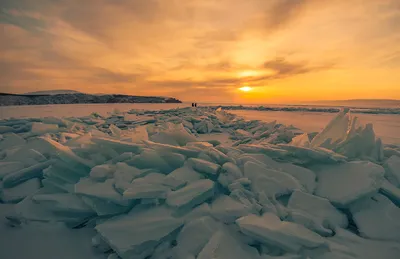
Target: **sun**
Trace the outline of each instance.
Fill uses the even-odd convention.
[[[248,86],[244,86],[240,88],[239,89],[239,90],[244,92],[248,92],[252,90],[252,88]]]

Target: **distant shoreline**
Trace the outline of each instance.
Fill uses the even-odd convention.
[[[140,96],[124,95],[119,94],[99,95],[95,95],[79,93],[65,94],[56,94],[52,95],[48,94],[20,94],[0,93],[0,106],[36,105],[64,104],[96,104],[119,103],[181,103],[183,102],[175,98],[167,97]]]

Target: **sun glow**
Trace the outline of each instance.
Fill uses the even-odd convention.
[[[252,90],[252,88],[248,86],[244,86],[240,88],[239,89],[239,90],[244,92],[248,92]]]

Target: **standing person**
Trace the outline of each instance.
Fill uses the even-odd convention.
[[[197,107],[197,103],[194,103],[194,107]]]
[[[192,107],[194,107],[194,103],[192,103]]]

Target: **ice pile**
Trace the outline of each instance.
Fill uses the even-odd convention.
[[[400,167],[399,146],[386,146],[375,136],[372,125],[363,126],[346,110],[341,111],[319,134],[307,134],[298,129],[273,122],[247,121],[219,109],[193,108],[160,111],[143,111],[133,110],[125,114],[116,112],[105,118],[97,114],[79,118],[12,119],[1,121],[0,162],[1,201],[15,204],[15,213],[7,217],[14,224],[28,224],[32,221],[61,222],[72,228],[85,227],[95,228],[98,234],[92,239],[92,245],[113,258],[134,259],[175,259],[312,258],[397,258],[400,253]],[[229,136],[232,142],[221,141],[223,136]],[[373,248],[380,253],[380,257],[369,251]],[[206,141],[201,139],[207,134],[212,137]]]

